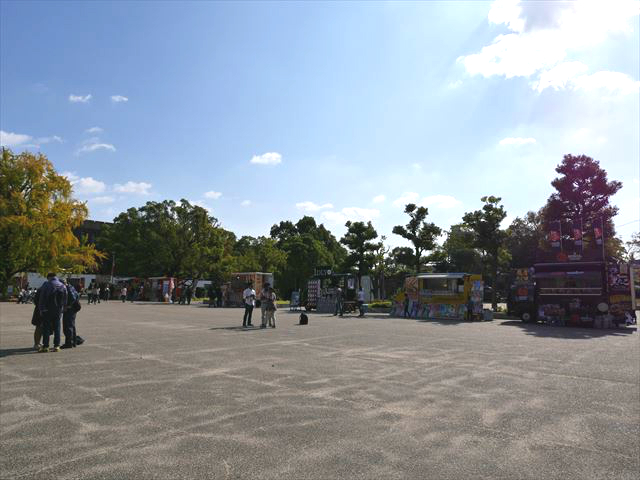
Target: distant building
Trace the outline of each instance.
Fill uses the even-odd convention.
[[[76,237],[80,239],[87,238],[87,243],[91,244],[95,244],[97,239],[100,235],[105,225],[111,225],[111,222],[106,222],[91,220],[85,220],[81,226],[73,230],[73,232]]]

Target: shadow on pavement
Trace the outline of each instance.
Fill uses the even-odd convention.
[[[231,326],[227,327],[213,327],[208,330],[216,330],[237,331],[244,331],[248,332],[257,331],[262,331],[270,329],[271,328],[265,328],[263,329],[258,326],[249,327],[249,328],[244,327],[240,326]]]
[[[38,352],[32,347],[22,347],[18,348],[2,349],[0,351],[0,358],[16,355],[22,355],[36,353]]]
[[[638,327],[621,327],[617,329],[598,329],[575,327],[555,327],[543,324],[535,323],[525,323],[520,321],[510,320],[499,323],[500,326],[505,326],[518,327],[526,331],[526,334],[535,336],[544,337],[570,339],[583,339],[598,338],[608,336],[626,336],[635,333]]]

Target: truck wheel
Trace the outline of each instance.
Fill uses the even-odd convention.
[[[528,323],[531,319],[531,315],[529,312],[525,312],[521,314],[521,319],[523,323]]]

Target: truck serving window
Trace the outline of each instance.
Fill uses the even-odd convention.
[[[602,276],[600,272],[594,271],[570,271],[568,272],[548,272],[536,274],[536,279],[539,289],[541,295],[602,295]]]

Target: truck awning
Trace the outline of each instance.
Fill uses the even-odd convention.
[[[461,273],[437,273],[435,274],[421,274],[417,275],[417,278],[422,279],[458,279],[463,278],[469,274]]]

